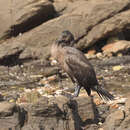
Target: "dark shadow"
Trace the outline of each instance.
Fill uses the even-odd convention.
[[[19,108],[22,110],[19,110],[19,115],[20,127],[23,127],[25,123],[26,123],[28,118],[28,114],[26,110],[23,108]]]
[[[53,6],[51,5],[50,5],[51,7],[50,8],[46,7],[43,5],[37,5],[38,8],[39,6],[39,10],[32,16],[31,16],[26,20],[19,24],[13,25],[10,27],[10,30],[6,31],[4,37],[3,35],[3,39],[6,39],[11,37],[15,37],[19,35],[19,33],[23,33],[28,31],[34,28],[39,25],[40,25],[45,22],[51,19],[56,17],[56,15],[57,17],[56,12]],[[22,19],[17,20],[19,21]],[[51,12],[49,13],[46,12]],[[27,15],[29,14],[24,14]],[[22,17],[24,17],[23,15]]]
[[[124,35],[126,40],[130,41],[130,26],[126,28],[123,32]]]
[[[83,121],[82,120],[78,112],[78,105],[75,99],[74,101],[73,99],[69,101],[71,102],[68,103],[68,105],[72,110],[73,117],[75,126],[75,130],[84,130],[84,126],[85,127],[88,125],[93,124],[97,124],[99,121],[100,115],[99,117],[98,111],[95,104],[93,100],[93,98],[91,95],[91,101],[94,115],[94,119],[87,119],[87,116],[86,119],[87,120]]]
[[[19,59],[20,54],[24,51],[22,50],[18,51],[17,53],[3,57],[4,58],[0,59],[0,65],[6,66],[10,67],[18,65],[22,65],[23,63],[28,62],[35,59],[36,61],[37,58],[28,57],[28,58]]]

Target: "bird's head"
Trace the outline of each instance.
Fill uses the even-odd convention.
[[[70,31],[66,30],[64,31],[63,31],[57,40],[58,45],[65,46],[73,46],[74,42],[74,37],[72,33]]]

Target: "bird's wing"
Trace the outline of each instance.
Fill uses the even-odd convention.
[[[70,70],[72,74],[76,79],[79,83],[79,84],[84,85],[88,85],[93,86],[91,85],[97,84],[97,82],[95,72],[93,68],[90,63],[89,63],[87,59],[82,52],[81,52],[77,50],[73,50],[76,52],[73,52],[69,50],[69,53],[68,51],[65,59],[66,64],[68,65],[69,69]]]

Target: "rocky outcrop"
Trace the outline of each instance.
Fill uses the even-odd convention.
[[[116,111],[112,113],[108,116],[104,125],[104,129],[109,130],[126,130],[130,129],[130,123],[129,125],[130,118],[130,114],[129,116],[130,112],[130,109],[129,96],[126,102],[125,107],[125,108],[121,110]]]
[[[73,3],[72,10],[67,13],[62,15],[59,17],[49,21],[30,31],[10,41],[10,40],[7,42],[13,42],[17,41],[22,43],[25,44],[25,45],[27,49],[20,54],[26,56],[26,52],[28,56],[33,54],[36,55],[40,60],[41,58],[45,60],[49,55],[50,51],[49,50],[51,43],[54,42],[61,32],[62,31],[68,29],[74,34],[77,44],[78,47],[84,49],[93,44],[99,40],[108,36],[115,33],[119,32],[124,29],[125,29],[128,24],[129,26],[130,20],[130,13],[129,9],[130,1],[128,0],[123,1],[121,0],[117,0],[109,1],[103,0],[99,2],[95,1],[77,1]],[[30,52],[26,50],[31,50]],[[4,48],[4,43],[3,46]]]
[[[0,40],[2,39],[3,34],[8,34],[3,38],[8,38],[5,42],[1,41],[0,48],[0,79],[1,81],[0,86],[1,90],[0,97],[1,100],[0,105],[0,125],[2,130],[18,129],[25,130],[74,130],[91,130],[95,129],[98,130],[99,128],[109,130],[115,129],[120,130],[130,129],[129,123],[130,119],[130,112],[129,97],[124,109],[109,112],[109,105],[105,104],[100,105],[100,101],[99,103],[98,110],[92,97],[87,97],[86,94],[74,99],[69,99],[63,96],[57,96],[57,95],[48,97],[43,97],[43,93],[46,95],[50,90],[50,88],[56,87],[53,81],[50,87],[48,82],[45,83],[41,82],[41,76],[44,80],[48,76],[55,74],[59,71],[57,67],[52,68],[49,61],[50,53],[50,47],[63,30],[69,29],[74,35],[77,48],[83,50],[95,44],[98,46],[100,44],[100,40],[104,40],[109,41],[110,37],[117,36],[117,34],[125,32],[128,35],[122,40],[129,40],[130,20],[130,0],[81,0],[70,0],[66,1],[58,0],[51,1],[37,0],[29,0],[31,1],[23,0],[6,2],[3,0],[0,1]],[[112,65],[123,63],[130,62],[130,56],[111,58],[102,62],[99,61],[98,67],[97,69],[100,69],[100,75],[102,75],[102,70],[99,66]],[[111,52],[114,53],[129,49],[129,41],[119,41],[112,45]],[[24,91],[29,91],[29,95],[27,92],[27,101],[23,94],[23,84],[27,87]],[[105,79],[113,79],[113,75],[109,73],[108,74]],[[17,102],[17,104],[5,102],[2,100],[6,100],[10,102]],[[69,83],[64,85],[64,87],[72,85]],[[44,87],[49,90],[48,91],[42,91]],[[92,53],[96,54],[96,47],[95,49]],[[75,90],[70,88],[69,92]],[[58,75],[55,80],[59,80]],[[115,105],[117,109],[120,105]],[[123,46],[117,50],[117,46],[119,47]],[[126,68],[125,72],[130,70]],[[126,76],[124,74],[121,80]],[[105,70],[109,72],[109,68]],[[34,99],[34,103],[30,101]],[[32,93],[37,89],[37,92]],[[96,64],[95,60],[93,64]],[[40,96],[39,93],[42,93]]]
[[[93,102],[91,98],[85,97],[81,97],[71,100],[70,100],[63,96],[57,96],[59,97],[48,98],[44,97],[36,103],[35,104],[31,104],[23,105],[19,107],[16,105],[11,103],[3,102],[0,103],[0,121],[1,119],[0,125],[2,128],[11,129],[15,128],[25,130],[43,130],[41,129],[48,130],[52,129],[61,130],[80,130],[83,126],[85,129],[86,125],[88,128],[92,126],[90,125],[95,123],[96,115],[95,113],[96,109],[94,105],[93,107]]]
[[[33,0],[28,1],[24,0],[16,1],[5,2],[4,0],[1,0],[0,4],[2,8],[0,10],[1,14],[0,15],[0,19],[2,19],[0,25],[0,36],[4,38],[8,37],[15,36],[19,35],[19,33],[22,33],[27,31],[33,28],[50,19],[54,17],[55,13],[56,13],[54,8],[51,2],[50,2],[46,0],[41,0],[37,1]]]
[[[24,50],[24,44],[18,43],[20,42],[14,42],[16,43],[8,44],[4,44],[4,47],[3,44],[0,44],[0,65],[8,66],[12,65],[16,65],[17,63],[20,64],[19,60],[19,56]]]
[[[104,54],[105,53],[112,53],[117,54],[115,53],[122,52],[127,53],[127,52],[130,48],[130,42],[129,41],[122,40],[112,43],[110,43],[105,46],[102,48]]]
[[[88,43],[88,44],[85,45],[87,46],[91,45],[97,41],[102,38],[106,38],[107,37],[115,34],[121,31],[127,27],[128,26],[130,21],[129,22],[130,16],[130,11],[128,10],[129,11],[125,11],[116,15],[111,18],[108,19],[92,28],[91,31],[89,31],[87,36],[84,38],[83,42]]]
[[[23,122],[25,119],[24,115],[25,116],[24,110],[15,104],[13,103],[4,102],[0,102],[0,123],[1,121],[0,126],[1,126],[0,129],[3,130],[8,130],[12,128],[13,129],[20,129],[20,127],[22,127],[24,122]]]
[[[4,101],[0,102],[0,122],[1,130],[19,129],[24,130],[48,130],[52,129],[57,130],[96,130],[100,129],[109,130],[127,130],[130,128],[129,123],[130,118],[129,113],[130,113],[130,109],[129,96],[126,102],[122,102],[126,104],[116,108],[113,106],[115,105],[101,104],[97,102],[96,106],[95,102],[92,97],[81,96],[77,98],[73,99],[69,99],[64,96],[59,96],[53,97],[55,96],[53,96],[49,98],[47,97],[42,97],[36,102],[32,104],[30,103],[15,105],[17,104],[6,102]],[[118,106],[121,102],[121,100],[117,100]]]

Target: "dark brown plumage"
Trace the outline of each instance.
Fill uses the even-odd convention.
[[[60,66],[70,77],[73,83],[76,84],[74,95],[74,96],[78,96],[81,88],[82,87],[84,88],[89,96],[91,95],[91,90],[93,90],[97,92],[100,97],[106,100],[113,100],[114,98],[114,96],[112,95],[103,88],[99,86],[96,76],[95,72],[92,66],[82,52],[75,48],[70,46],[73,46],[74,42],[74,38],[71,32],[67,31],[63,31],[59,38],[58,39],[55,43],[53,43],[51,50],[51,54],[58,62]]]

